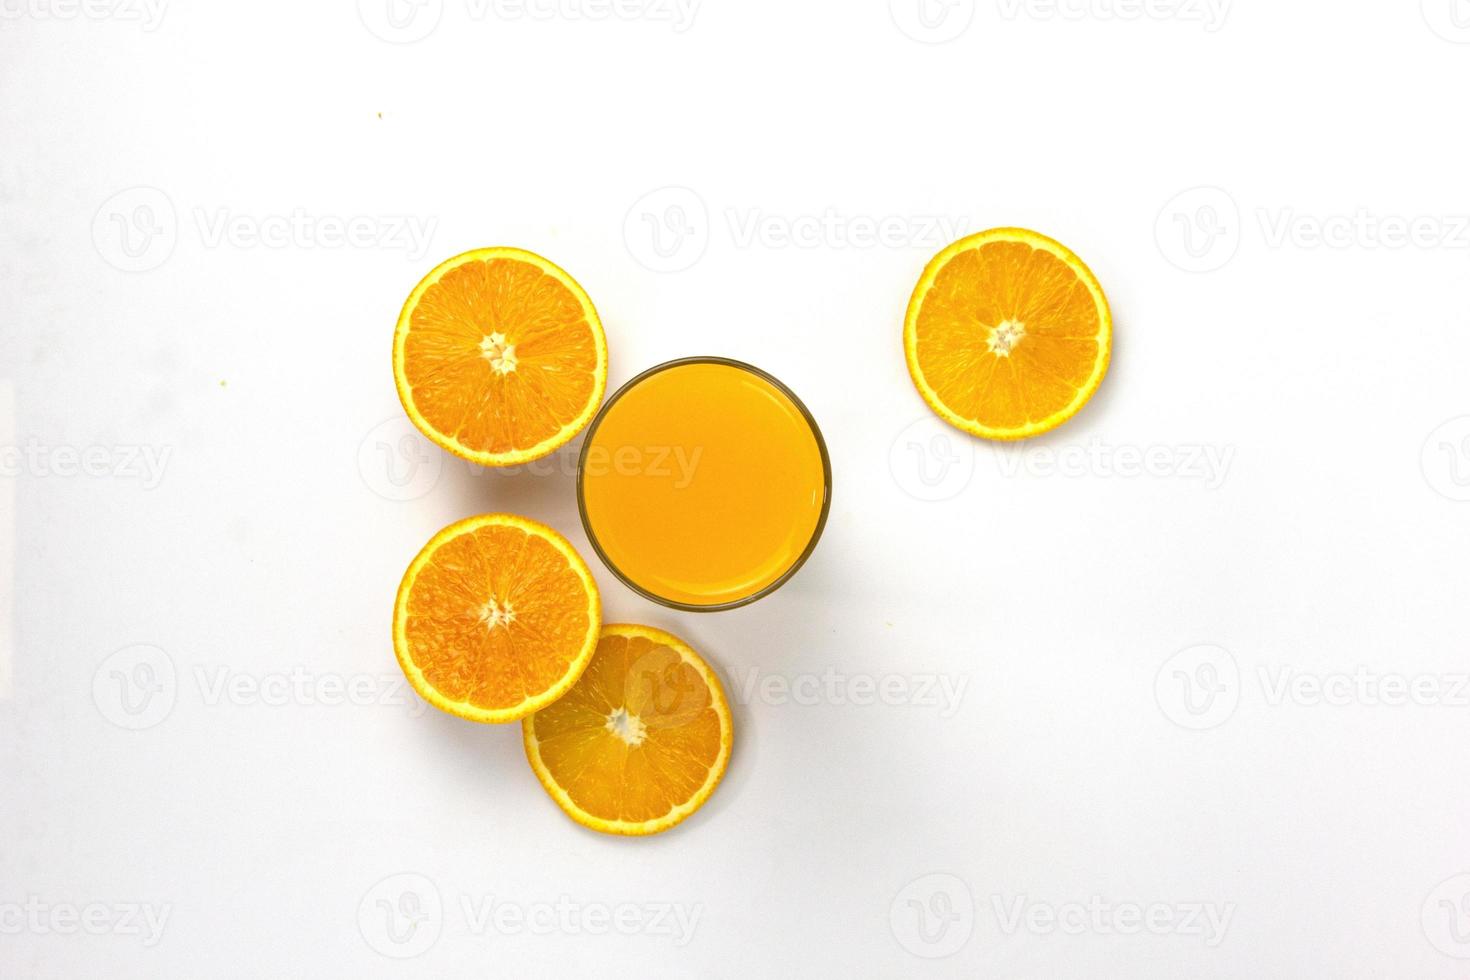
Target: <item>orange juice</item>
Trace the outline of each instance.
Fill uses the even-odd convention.
[[[775,379],[747,365],[718,358],[693,358],[661,365],[635,378],[608,401],[588,432],[579,470],[579,494],[584,524],[595,549],[620,578],[651,599],[686,609],[728,608],[758,598],[788,578],[808,555],[826,517],[831,470],[816,424],[797,398]]]

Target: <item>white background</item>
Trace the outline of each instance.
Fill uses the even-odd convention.
[[[1465,179],[1470,12],[1463,0],[1207,4],[1119,0],[812,3],[624,0],[609,8],[435,0],[391,23],[384,2],[124,5],[4,0],[0,31],[0,560],[0,807],[0,976],[1463,977],[1470,971],[1466,599],[1470,578],[1470,237]],[[654,840],[603,838],[566,820],[528,771],[517,728],[466,724],[404,698],[389,641],[390,604],[403,567],[434,530],[465,515],[504,508],[549,522],[585,547],[567,467],[488,476],[435,451],[401,420],[388,358],[401,299],[436,260],[490,243],[533,248],[572,271],[603,313],[615,385],[657,361],[713,353],[754,361],[792,385],[823,424],[836,472],[832,518],[813,560],[778,594],[736,612],[690,616],[646,604],[597,567],[608,619],[649,623],[681,634],[723,671],[735,704],[737,748],[725,783],[697,817]],[[1007,454],[933,423],[906,376],[899,337],[906,299],[950,231],[1020,223],[1059,237],[1087,260],[1111,297],[1117,327],[1112,369],[1092,404],[1061,430]],[[698,917],[685,934],[658,907]]]

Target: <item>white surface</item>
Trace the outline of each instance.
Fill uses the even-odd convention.
[[[146,22],[25,0],[0,19],[0,369],[17,396],[5,480],[17,514],[0,556],[14,561],[13,695],[0,705],[0,976],[60,976],[1461,977],[1470,966],[1470,868],[1466,608],[1470,535],[1470,316],[1464,97],[1470,50],[1451,3],[1297,4],[1178,5],[1024,3],[866,4],[707,1],[677,25],[640,0],[620,0],[616,18],[429,0],[400,45],[372,3],[172,3]],[[497,242],[540,250],[577,275],[605,316],[615,384],[671,356],[717,352],[757,362],[793,386],[823,424],[837,491],[825,541],[780,594],[734,613],[683,616],[642,603],[599,568],[609,620],[647,621],[685,636],[724,671],[737,702],[737,752],[706,812],[657,840],[605,839],[568,822],[528,772],[516,728],[477,727],[404,702],[388,639],[389,606],[403,567],[436,528],[471,513],[504,508],[551,522],[582,545],[569,473],[476,474],[409,434],[390,383],[389,336],[401,299],[434,260]],[[947,240],[939,220],[964,231],[1020,223],[1060,237],[1089,262],[1112,297],[1118,331],[1113,367],[1094,403],[1062,430],[1009,457],[934,425],[907,379],[898,338],[905,300],[926,258]],[[957,703],[853,705],[866,689],[919,700],[930,680],[964,686]],[[561,900],[622,920],[605,935],[536,911]],[[1419,703],[1388,705],[1331,677],[1360,670],[1382,696],[1422,675]],[[1377,221],[1429,217],[1415,244],[1387,248],[1358,210]],[[1131,936],[1084,906],[1160,905]],[[1284,671],[1328,682],[1332,704],[1275,688]],[[695,919],[690,934],[634,911],[663,903]],[[411,937],[386,914],[418,901],[422,925]],[[1195,903],[1230,919],[1173,932]],[[56,933],[90,903],[96,935]],[[332,223],[357,217],[359,245],[334,245]],[[864,223],[888,218],[888,244],[864,247]],[[1153,475],[1116,476],[1154,446]],[[1312,221],[1347,237],[1314,244]]]

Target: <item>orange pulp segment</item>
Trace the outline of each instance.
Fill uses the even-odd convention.
[[[480,722],[512,722],[552,702],[572,686],[593,656],[600,625],[600,596],[588,567],[563,536],[536,521],[508,514],[489,514],[462,520],[440,531],[409,565],[398,591],[393,624],[394,651],[408,680],[426,701],[450,713]]]
[[[498,247],[469,251],[439,264],[414,288],[404,305],[395,331],[393,362],[397,390],[407,415],[428,438],[447,450],[483,465],[500,466],[522,463],[544,456],[573,438],[593,417],[605,390],[607,370],[606,342],[600,320],[587,294],[565,271],[538,255],[521,249]]]
[[[733,742],[731,714],[720,682],[706,662],[678,637],[651,627],[632,625],[604,626],[593,660],[581,678],[562,699],[522,721],[526,757],[545,789],[572,819],[592,829],[611,834],[644,835],[664,831],[682,821],[704,804],[724,775]]]
[[[1035,232],[1014,227],[981,232],[951,244],[928,263],[911,297],[905,322],[904,343],[909,372],[922,397],[937,414],[963,431],[992,439],[1019,439],[1049,431],[1073,416],[1095,392],[1108,366],[1111,348],[1111,313],[1100,285],[1084,262],[1062,244]]]

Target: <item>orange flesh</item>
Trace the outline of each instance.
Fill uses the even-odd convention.
[[[747,598],[775,582],[800,558],[816,531],[825,498],[825,477],[819,445],[810,424],[790,397],[762,377],[732,365],[693,362],[655,372],[624,393],[608,409],[589,440],[583,474],[583,497],[590,529],[609,562],[640,587],[667,600],[690,605],[716,605]]]
[[[577,654],[590,627],[586,589],[563,555],[548,541],[515,527],[489,525],[444,542],[419,572],[407,599],[406,633],[414,663],[442,696],[486,709],[508,709],[547,691],[566,675],[571,658]]]
[[[639,823],[656,819],[692,799],[704,785],[721,752],[721,725],[705,681],[676,651],[645,637],[603,636],[586,671],[570,691],[530,719],[542,762],[580,810],[601,820]]]
[[[1087,287],[1063,261],[1051,253],[1017,242],[994,242],[954,255],[939,273],[924,299],[917,323],[917,360],[925,379],[944,404],[956,414],[996,428],[1018,428],[1047,419],[1070,404],[1092,376],[1098,359],[1100,322],[1096,302]],[[1006,323],[1019,324],[1022,332],[1004,356],[991,349],[992,330]]]
[[[450,270],[421,297],[413,310],[404,349],[404,374],[418,412],[435,429],[477,452],[505,453],[533,446],[553,437],[582,413],[597,390],[598,350],[584,308],[567,286],[529,262],[501,258],[488,261],[470,261]],[[501,348],[487,340],[500,334],[514,350],[514,370],[497,371],[495,356]]]

